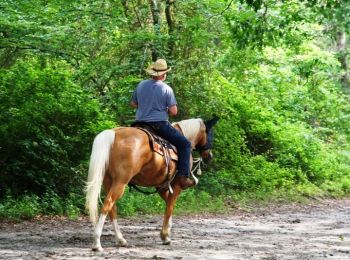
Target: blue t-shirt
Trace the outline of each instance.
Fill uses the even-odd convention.
[[[168,108],[177,104],[175,96],[172,88],[162,81],[158,80],[148,79],[150,80],[145,80],[139,83],[132,96],[132,101],[138,105],[136,116],[136,121],[151,122],[168,121]]]

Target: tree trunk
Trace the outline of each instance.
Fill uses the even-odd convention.
[[[165,11],[168,28],[170,38],[169,41],[168,46],[168,50],[169,56],[171,56],[173,55],[174,43],[173,33],[175,26],[175,22],[173,16],[173,7],[172,7],[175,1],[176,0],[166,0],[166,6]]]
[[[344,73],[341,78],[341,82],[344,92],[350,94],[350,78],[348,65],[347,58],[347,47],[346,36],[345,32],[342,30],[337,32],[337,36],[336,41],[337,45],[338,59],[341,65],[341,67],[344,71]]]
[[[158,0],[149,0],[149,2],[151,10],[152,15],[153,23],[154,30],[156,35],[159,35],[160,33],[161,21],[160,13],[159,4]],[[157,46],[161,44],[156,42],[155,42],[153,47],[152,50],[152,59],[153,61],[157,60],[158,56],[157,48],[158,48],[162,46]]]
[[[129,4],[127,0],[121,0],[121,2],[122,4],[125,17],[127,17],[128,19],[129,15]]]

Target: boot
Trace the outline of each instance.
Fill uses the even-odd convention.
[[[186,176],[179,176],[181,188],[184,189],[194,186],[195,186],[196,182],[195,184],[195,181]]]

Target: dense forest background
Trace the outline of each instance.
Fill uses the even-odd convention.
[[[214,163],[206,168],[198,186],[185,192],[179,202],[179,211],[219,210],[249,198],[264,198],[336,196],[347,196],[350,192],[350,115],[349,46],[347,42],[350,32],[350,2],[338,0],[201,0],[76,0],[30,0],[0,0],[0,217],[32,217],[38,214],[66,214],[73,217],[83,212],[84,189],[91,146],[94,136],[103,129],[131,124],[135,112],[128,106],[132,91],[139,81],[147,77],[143,69],[157,58],[165,58],[172,69],[167,80],[176,93],[180,113],[173,121],[197,117],[208,118],[214,113],[222,117],[215,129]],[[161,212],[162,202],[157,196],[146,197],[128,190],[119,205],[120,214],[127,215],[137,212]]]

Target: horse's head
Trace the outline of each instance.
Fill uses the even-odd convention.
[[[203,121],[204,125],[200,132],[198,140],[198,142],[195,147],[195,150],[199,152],[201,156],[206,163],[210,162],[213,156],[212,152],[211,152],[213,141],[213,134],[212,127],[216,124],[219,119],[219,117],[215,116],[211,119],[206,121]]]

